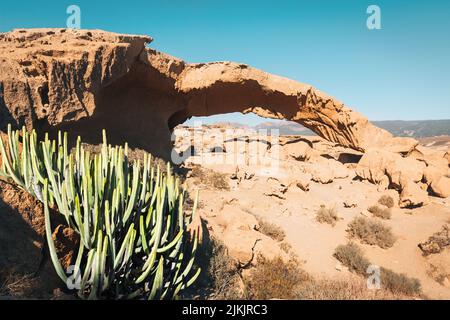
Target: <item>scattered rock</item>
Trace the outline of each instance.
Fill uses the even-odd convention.
[[[440,178],[433,181],[430,185],[431,189],[432,189],[433,193],[439,197],[445,198],[450,197],[450,178],[446,176],[441,176]]]
[[[444,225],[440,231],[434,234],[425,242],[421,243],[418,245],[422,252],[425,257],[431,254],[435,254],[439,253],[444,250],[448,246],[450,246],[450,229],[449,225]]]
[[[255,175],[255,173],[253,172],[249,172],[245,170],[244,170],[238,166],[237,165],[235,171],[230,177],[230,179],[234,180],[238,180],[238,182],[240,182],[244,180],[251,180]]]
[[[354,208],[358,206],[358,205],[357,201],[353,198],[348,198],[343,201],[343,204],[346,209],[347,208]]]
[[[312,176],[312,180],[319,183],[326,184],[333,182],[336,179],[343,179],[349,177],[349,169],[344,165],[338,161],[331,159],[323,159],[323,160],[310,164],[306,169]]]
[[[305,174],[299,174],[295,176],[295,183],[297,187],[304,191],[308,191],[309,190],[310,182],[312,178],[312,175],[307,173],[303,173]]]

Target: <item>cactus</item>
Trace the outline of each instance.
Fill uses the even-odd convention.
[[[69,152],[67,134],[58,134],[57,140],[50,140],[46,134],[44,141],[38,142],[36,131],[29,133],[24,128],[20,131],[13,131],[9,125],[7,145],[0,138],[0,150],[1,158],[0,177],[7,179],[44,203],[46,234],[51,259],[58,275],[67,284],[72,284],[81,299],[174,299],[195,281],[201,270],[195,266],[195,255],[197,248],[197,237],[189,238],[187,227],[195,214],[196,204],[190,217],[183,212],[183,205],[187,190],[181,190],[179,180],[171,172],[170,164],[167,165],[167,172],[162,172],[159,166],[155,169],[151,164],[151,155],[145,154],[142,165],[139,161],[129,163],[127,147],[114,147],[107,144],[106,134],[103,130],[103,142],[100,154],[92,155],[83,148],[79,137],[74,152]],[[53,208],[63,215],[68,226],[79,234],[80,241],[71,273],[65,271],[59,260],[51,232],[49,208]]]

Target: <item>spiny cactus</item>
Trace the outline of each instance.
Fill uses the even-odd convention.
[[[7,146],[0,138],[0,150],[2,162],[0,169],[0,177],[7,179],[28,192],[44,203],[46,235],[51,259],[58,275],[71,289],[76,289],[79,297],[88,299],[109,298],[129,299],[133,298],[166,299],[177,298],[181,292],[192,284],[201,272],[195,265],[195,255],[197,248],[197,237],[189,238],[187,228],[195,213],[198,195],[195,201],[192,215],[188,217],[182,212],[186,189],[180,190],[179,181],[171,172],[169,163],[166,173],[151,165],[151,156],[145,154],[143,164],[138,161],[131,164],[128,158],[128,148],[107,145],[105,130],[100,154],[92,155],[84,149],[79,137],[74,152],[69,152],[67,134],[59,134],[57,140],[50,140],[46,134],[44,141],[38,142],[36,131],[29,134],[24,127],[21,131],[14,131],[8,126]],[[79,247],[72,265],[71,272],[65,271],[59,260],[52,235],[49,208],[55,208],[63,215],[68,226],[79,234]]]

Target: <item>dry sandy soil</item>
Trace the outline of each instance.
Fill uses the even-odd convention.
[[[348,223],[355,217],[362,216],[373,217],[368,208],[376,203],[382,195],[389,195],[398,202],[398,191],[384,188],[358,178],[354,170],[361,155],[353,151],[337,146],[318,137],[296,136],[280,137],[279,160],[278,165],[269,167],[266,160],[274,158],[274,144],[270,149],[265,142],[257,142],[249,132],[232,131],[232,138],[221,139],[226,128],[205,127],[195,130],[185,127],[176,128],[177,139],[176,146],[178,151],[188,150],[193,141],[190,135],[195,132],[202,137],[191,156],[185,158],[184,167],[193,169],[188,175],[187,181],[191,189],[200,189],[201,216],[208,226],[209,233],[224,241],[233,256],[242,263],[248,262],[255,252],[270,256],[284,253],[279,248],[281,243],[256,231],[258,220],[276,224],[286,233],[283,243],[287,243],[292,247],[291,251],[299,257],[305,270],[317,278],[344,279],[350,272],[332,256],[336,247],[349,242]],[[385,249],[355,241],[363,247],[366,255],[373,264],[379,265],[420,280],[424,294],[430,299],[450,299],[450,246],[439,253],[424,256],[418,244],[423,242],[450,222],[450,199],[430,197],[430,204],[415,208],[400,208],[396,202],[391,211],[392,218],[381,222],[390,227],[397,240],[391,248]],[[335,209],[340,218],[334,226],[316,221],[316,214],[321,206]],[[241,156],[241,161],[224,163],[223,156]],[[257,163],[251,146],[260,151],[261,159],[265,164]],[[308,153],[305,160],[297,156]],[[305,149],[305,141],[311,148]]]

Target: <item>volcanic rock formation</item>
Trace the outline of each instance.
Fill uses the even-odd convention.
[[[192,64],[145,47],[153,40],[146,36],[122,35],[100,31],[53,29],[23,29],[0,34],[0,128],[4,130],[7,123],[11,122],[16,126],[24,125],[52,131],[56,129],[69,129],[83,135],[85,140],[95,140],[101,128],[107,128],[113,142],[129,141],[132,145],[144,147],[155,154],[168,157],[171,129],[193,116],[206,116],[231,112],[254,113],[267,118],[285,119],[301,123],[326,139],[363,152],[371,147],[379,147],[397,152],[409,152],[418,143],[413,139],[392,137],[391,133],[373,126],[363,115],[351,110],[342,103],[309,85],[266,73],[242,64],[226,62]]]

